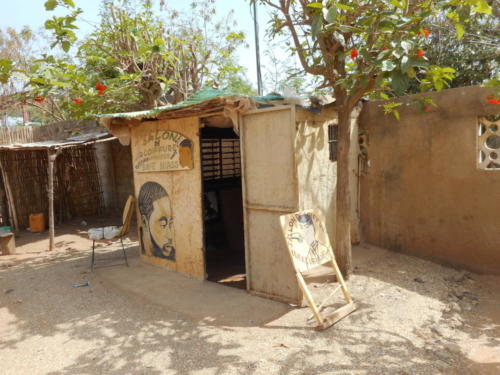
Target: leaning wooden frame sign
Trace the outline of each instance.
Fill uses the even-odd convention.
[[[323,330],[331,326],[355,310],[356,306],[352,300],[342,275],[337,265],[333,251],[324,224],[324,220],[321,214],[313,210],[306,210],[280,216],[280,222],[299,285],[302,290],[309,305],[318,324],[315,328],[318,330]],[[305,281],[302,273],[322,265],[328,265],[332,267],[340,285],[318,306],[317,306],[309,289]],[[325,303],[338,291],[338,288],[342,290],[346,304],[324,318],[320,312]]]

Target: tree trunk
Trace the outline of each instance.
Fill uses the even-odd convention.
[[[351,224],[350,195],[350,186],[349,182],[350,178],[350,168],[349,161],[351,130],[351,122],[350,117],[351,111],[345,110],[341,110],[338,114],[339,118],[338,125],[337,173],[336,221],[335,242],[335,256],[340,270],[345,278],[348,279],[352,266],[351,241],[351,233],[350,228]]]

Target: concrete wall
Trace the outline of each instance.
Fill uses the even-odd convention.
[[[360,126],[366,133],[369,165],[361,179],[361,221],[363,237],[366,242],[379,246],[480,272],[500,274],[500,170],[485,171],[477,168],[478,116],[499,113],[499,108],[486,102],[490,91],[477,87],[448,90],[432,96],[439,107],[423,113],[413,106],[402,107],[400,121],[384,115],[379,101],[365,104],[361,115]],[[406,103],[417,97],[406,97]]]
[[[329,142],[328,129],[329,125],[338,125],[337,113],[333,105],[322,107],[320,114],[313,113],[306,109],[298,107],[296,113],[295,156],[299,189],[299,210],[316,209],[325,217],[325,224],[331,243],[335,243],[336,192],[337,174],[337,162],[329,160]],[[351,241],[355,243],[359,242],[358,162],[359,147],[357,139],[359,110],[357,107],[353,112],[351,120],[352,127],[351,134],[351,146],[350,163],[352,167],[350,171],[351,213]]]

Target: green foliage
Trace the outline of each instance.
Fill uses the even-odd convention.
[[[447,18],[438,16],[426,20],[426,26],[431,32],[426,44],[426,49],[428,53],[428,60],[432,65],[447,66],[454,68],[456,72],[455,78],[450,83],[450,87],[460,87],[470,85],[479,85],[489,80],[500,76],[500,29],[498,25],[498,18],[494,16],[484,16],[471,18],[465,25],[459,36],[463,36],[459,41],[455,36],[456,30],[452,23]]]
[[[396,119],[399,120],[400,120],[400,114],[398,110],[396,109],[402,105],[402,103],[394,102],[388,102],[383,105],[383,109],[385,114],[387,115],[389,114],[393,114]]]
[[[43,41],[39,39],[37,33],[33,32],[29,27],[25,27],[20,30],[16,30],[12,28],[0,29],[0,108],[5,115],[11,117],[17,117],[22,116],[21,103],[18,97],[19,93],[23,92],[26,79],[26,75],[24,72],[29,71],[33,65],[33,56],[38,53],[36,49],[45,47]],[[30,119],[36,118],[31,112]]]
[[[186,99],[188,95],[199,90],[205,86],[212,86],[223,87],[230,81],[236,82],[241,75],[242,67],[235,62],[235,51],[240,46],[246,46],[244,33],[237,30],[237,24],[231,12],[217,22],[217,14],[214,0],[209,0],[202,2],[191,2],[189,13],[181,14],[174,12],[170,12],[166,22],[168,26],[170,38],[179,42],[174,54],[178,57],[177,72],[180,77],[187,75],[188,79],[176,80],[172,86],[172,90],[167,94],[174,96],[176,101]]]
[[[91,34],[79,42],[75,34],[76,22],[81,12],[72,0],[47,0],[44,7],[50,12],[59,7],[68,10],[65,16],[53,16],[45,22],[45,28],[53,35],[52,48],[60,47],[66,54],[56,57],[50,54],[41,55],[29,68],[18,69],[23,76],[28,90],[19,95],[19,101],[32,104],[58,118],[72,118],[90,117],[100,113],[139,110],[181,101],[194,92],[206,85],[233,86],[245,91],[251,91],[240,71],[241,67],[234,63],[234,54],[237,47],[244,44],[244,34],[238,31],[231,14],[219,21],[213,0],[192,3],[189,12],[183,14],[166,9],[161,16],[153,9],[152,0],[127,0],[103,1],[100,23]],[[13,70],[6,63],[1,69],[2,79],[9,79]]]
[[[60,45],[64,52],[68,52],[71,46],[77,39],[74,30],[79,28],[75,24],[76,19],[83,11],[79,8],[75,8],[75,3],[71,0],[47,0],[44,5],[47,11],[54,11],[58,6],[70,9],[71,11],[68,15],[59,17],[55,16],[45,22],[45,28],[53,32],[55,39],[51,46],[52,47]]]
[[[0,83],[5,84],[7,83],[10,78],[13,68],[13,61],[9,59],[0,59]]]
[[[427,68],[426,75],[422,80],[421,83],[422,88],[430,90],[434,87],[437,91],[441,91],[445,86],[449,82],[455,77],[455,69],[448,67],[442,67],[434,65]]]
[[[288,54],[281,54],[286,48],[286,41],[277,42],[275,41],[268,41],[265,46],[264,53],[267,58],[267,63],[263,66],[264,88],[264,93],[277,93],[282,95],[287,91],[298,93],[305,95],[321,95],[326,93],[321,89],[318,88],[318,77],[306,74],[297,63],[296,59]]]
[[[404,0],[337,0],[311,1],[259,0],[274,12],[271,25],[273,35],[288,35],[293,42],[292,50],[296,52],[305,71],[311,74],[322,77],[324,81],[322,86],[330,86],[333,90],[340,106],[350,111],[359,99],[368,95],[379,95],[383,92],[385,97],[404,95],[412,87],[419,87],[420,91],[435,90],[439,91],[448,86],[455,77],[455,70],[429,62],[429,32],[426,28],[425,20],[440,15],[446,17],[456,32],[455,38],[464,36],[465,25],[480,14],[489,14],[493,11],[486,0],[450,0],[437,2],[425,0],[408,1]]]
[[[500,77],[496,77],[488,81],[483,85],[492,89],[493,89],[496,97],[500,98]]]
[[[250,95],[256,95],[257,93],[255,89],[242,73],[238,72],[239,73],[227,75],[220,83],[220,88],[225,91],[230,92],[241,94]]]
[[[320,87],[330,87],[335,95],[338,117],[337,192],[336,253],[342,273],[347,274],[351,266],[350,207],[351,198],[349,194],[351,114],[360,99],[366,96],[383,95],[387,98],[405,93],[414,80],[422,90],[432,88],[438,91],[447,86],[454,77],[454,69],[429,64],[425,48],[429,30],[424,30],[424,20],[435,14],[445,14],[453,25],[463,25],[478,13],[492,12],[485,0],[325,0],[319,1],[297,0],[250,0],[266,4],[273,13],[271,25],[273,34],[289,37],[293,44],[291,48],[297,55],[305,72],[323,79]],[[400,114],[398,108],[403,104],[393,101],[386,104],[383,108],[386,113],[391,113],[399,120]],[[457,30],[460,36],[462,26],[456,26]]]

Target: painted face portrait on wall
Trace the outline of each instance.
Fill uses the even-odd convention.
[[[147,182],[141,186],[138,198],[142,224],[142,244],[147,254],[166,259],[175,261],[175,249],[173,217],[169,197],[165,189],[159,184],[155,182]]]

